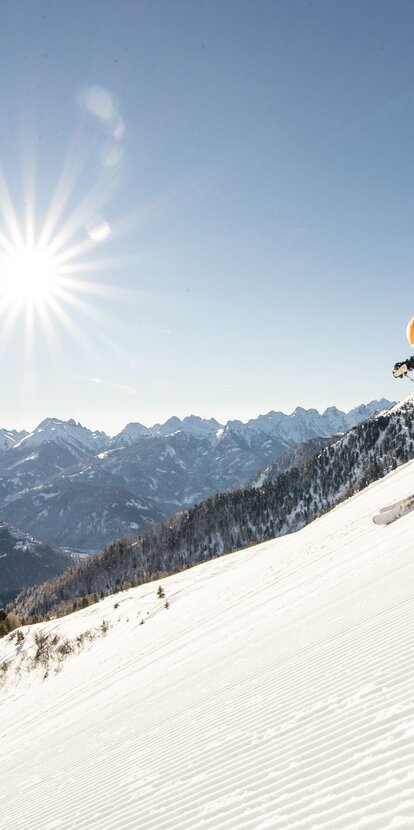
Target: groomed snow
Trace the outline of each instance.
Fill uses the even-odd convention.
[[[61,672],[43,680],[39,672],[24,675],[18,685],[12,666],[0,708],[0,813],[2,830],[218,830],[397,830],[414,828],[414,512],[384,529],[373,525],[372,516],[381,507],[414,492],[414,464],[410,463],[296,534],[237,553],[161,581],[166,599],[157,599],[158,582],[112,597],[65,619],[48,623],[47,627],[70,637],[109,620],[111,629],[82,652],[67,659]],[[17,647],[6,640],[0,642],[0,661],[14,656]]]

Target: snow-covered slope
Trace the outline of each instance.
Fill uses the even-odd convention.
[[[412,830],[414,811],[414,663],[413,541],[414,512],[386,528],[375,527],[371,516],[381,507],[414,491],[414,462],[408,463],[299,532],[205,564],[162,581],[166,598],[157,598],[157,582],[106,599],[74,615],[31,628],[22,646],[6,637],[0,643],[0,666],[6,679],[0,709],[0,813],[4,830],[136,830]],[[96,638],[84,650],[46,668],[32,644],[36,630],[77,643],[87,629]],[[32,673],[24,671],[32,658],[38,667]],[[22,660],[21,676],[15,673]]]

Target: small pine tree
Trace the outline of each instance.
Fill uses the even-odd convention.
[[[7,615],[6,619],[4,623],[8,630],[10,632],[17,628],[21,625],[22,620],[18,617],[16,613],[11,610]]]

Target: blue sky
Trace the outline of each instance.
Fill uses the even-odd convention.
[[[3,384],[0,426],[31,428],[46,416],[72,417],[91,427],[115,432],[132,420],[148,424],[193,412],[206,417],[246,419],[271,409],[336,405],[345,409],[377,397],[399,398],[411,392],[409,383],[391,378],[392,364],[410,353],[404,330],[413,312],[414,241],[414,54],[412,48],[414,5],[410,2],[337,2],[174,0],[59,2],[3,3],[0,60],[0,165],[6,185],[0,191],[0,231],[10,239],[10,204],[23,239],[28,216],[32,216],[34,245],[49,213],[49,246],[59,235],[60,253],[79,246],[67,269],[66,293],[51,291],[54,311],[45,296],[43,313],[29,312],[27,299],[0,301],[2,333],[0,362]],[[10,245],[6,247],[2,268],[7,270]]]

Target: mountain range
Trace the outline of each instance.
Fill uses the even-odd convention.
[[[297,444],[316,438],[344,432],[378,412],[389,408],[391,402],[383,399],[359,406],[346,413],[330,406],[322,415],[315,409],[298,408],[290,415],[273,411],[244,423],[235,419],[222,424],[215,420],[191,415],[181,420],[174,416],[162,424],[146,427],[138,423],[130,423],[117,435],[111,437],[100,431],[91,431],[73,420],[46,419],[31,433],[0,429],[0,517],[12,525],[50,544],[87,552],[96,551],[118,538],[138,535],[163,520],[216,493],[230,491],[242,486]]]
[[[86,558],[75,567],[45,584],[31,589],[16,599],[16,612],[25,619],[51,613],[68,613],[76,600],[95,601],[97,597],[156,579],[253,544],[296,531],[347,498],[414,457],[414,401],[409,399],[353,428],[297,465],[289,466],[275,478],[271,478],[260,487],[246,487],[227,493],[217,494],[151,529],[136,539],[118,540],[96,555]]]

